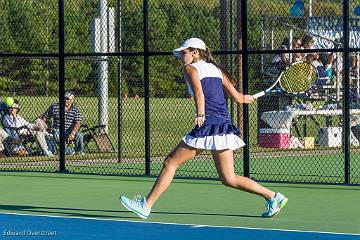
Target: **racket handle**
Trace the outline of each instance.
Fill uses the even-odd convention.
[[[258,93],[253,95],[252,96],[256,99],[265,95],[266,94],[265,91],[262,91]]]

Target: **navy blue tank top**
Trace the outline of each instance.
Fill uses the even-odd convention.
[[[191,64],[191,65],[197,69],[198,75],[201,82],[203,92],[205,100],[205,116],[215,116],[224,118],[229,119],[228,109],[227,108],[227,103],[224,94],[222,84],[223,76],[222,71],[213,64],[201,60]]]

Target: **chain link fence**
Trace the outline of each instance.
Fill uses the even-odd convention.
[[[310,61],[317,68],[319,77],[314,87],[300,96],[282,94],[267,96],[248,106],[237,105],[228,98],[229,114],[239,129],[248,146],[235,152],[235,172],[258,180],[290,182],[343,183],[360,184],[360,106],[359,102],[360,80],[359,68],[360,54],[360,7],[354,1],[304,0],[261,1],[193,0],[186,1],[74,0],[67,1],[11,0],[0,2],[0,24],[2,31],[0,38],[0,92],[4,105],[8,96],[15,99],[19,109],[2,111],[0,171],[29,171],[124,175],[157,175],[161,169],[163,160],[193,126],[194,102],[187,92],[187,87],[181,72],[182,66],[170,52],[188,37],[200,37],[213,50],[217,61],[236,77],[235,87],[242,92],[253,94],[270,86],[284,69],[296,61]],[[178,169],[177,177],[218,178],[210,152],[204,152]],[[8,127],[4,121],[6,115],[11,115],[12,111],[23,118],[23,123]],[[59,144],[59,139],[64,139],[64,145]]]

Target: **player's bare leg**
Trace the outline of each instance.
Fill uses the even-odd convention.
[[[187,161],[191,159],[202,151],[188,146],[184,142],[180,142],[177,146],[165,159],[163,166],[159,176],[153,186],[150,192],[146,198],[133,199],[123,196],[119,197],[123,205],[129,210],[133,212],[142,218],[147,218],[151,212],[151,208],[156,201],[164,191],[168,188],[174,177],[177,168]]]
[[[222,183],[227,186],[245,191],[251,193],[264,197],[267,201],[267,207],[266,211],[261,215],[264,217],[272,217],[279,213],[283,206],[284,207],[288,200],[285,196],[280,193],[276,193],[261,185],[249,178],[241,176],[235,174],[234,168],[234,164],[233,151],[229,150],[225,150],[221,151],[214,151],[212,152],[215,165]]]
[[[184,142],[180,142],[177,146],[166,158],[164,162],[163,167],[158,177],[146,199],[147,199],[146,207],[151,208],[156,201],[164,191],[168,188],[174,177],[177,168],[189,160],[193,159],[193,158],[202,151],[188,146]]]
[[[220,151],[212,151],[212,153],[216,168],[220,178],[221,182],[226,186],[238,189],[251,193],[259,195],[266,199],[270,199],[275,196],[275,192],[272,191],[266,188],[249,178],[241,176],[235,174],[234,167],[234,159],[232,150],[224,150]]]

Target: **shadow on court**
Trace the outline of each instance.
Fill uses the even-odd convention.
[[[9,176],[9,177],[32,178],[61,179],[88,180],[96,180],[122,182],[135,182],[142,183],[147,182],[152,183],[156,180],[156,176],[137,175],[135,176],[126,176],[124,179],[124,176],[111,175],[105,176],[103,175],[99,176],[95,174],[94,175],[80,176],[76,174],[68,173],[43,173],[40,175],[35,175],[31,173],[28,174],[24,172],[20,174],[7,174],[2,176],[5,177]],[[353,184],[349,185],[343,184],[333,184],[315,183],[279,182],[257,181],[262,184],[267,184],[276,185],[276,188],[293,188],[302,189],[329,189],[333,190],[356,191],[360,191],[359,184]],[[195,185],[221,185],[220,181],[212,179],[204,178],[205,179],[200,178],[193,181],[192,182],[190,178],[176,177],[174,183],[178,184]],[[302,184],[307,186],[299,186],[295,184]],[[121,180],[118,179],[121,178]]]
[[[138,217],[134,216],[135,217],[123,216],[123,213],[127,215],[131,212],[124,210],[97,210],[93,209],[71,208],[59,208],[38,206],[20,205],[0,205],[0,210],[15,212],[41,213],[46,215],[57,214],[76,217],[95,218],[114,218],[125,219],[123,218],[130,219],[139,219]],[[254,215],[232,214],[208,213],[184,212],[171,212],[153,211],[152,214],[169,215],[184,215],[193,216],[191,215],[198,216],[215,216],[230,217],[253,218],[262,218],[259,216]],[[83,212],[90,212],[89,214]]]
[[[324,186],[319,185],[315,185],[309,184],[306,186],[297,186],[294,184],[290,185],[292,186],[286,185],[278,184],[277,183],[276,188],[283,188],[302,189],[319,189],[330,190],[334,190],[339,191],[337,190],[344,191],[360,191],[360,188],[358,188],[358,185],[322,185]]]
[[[232,214],[228,214],[210,213],[203,213],[185,212],[163,212],[155,211],[150,213],[154,214],[158,214],[171,215],[188,215],[205,216],[216,216],[229,217],[233,217],[250,218],[262,218],[261,216],[253,215]]]
[[[120,181],[117,177],[121,177],[121,182],[140,182],[138,183],[148,182],[153,183],[156,179],[157,176],[138,175],[134,176],[106,175],[87,174],[89,175],[80,176],[76,174],[68,173],[43,173],[40,175],[35,175],[31,173],[27,174],[28,173],[22,173],[21,175],[17,174],[7,174],[2,176],[5,177],[9,176],[11,177],[30,178],[63,179],[65,178],[67,179],[84,180],[100,180],[113,181],[117,182]],[[208,178],[201,179],[201,178],[188,182],[189,178],[181,177],[176,177],[177,183],[195,185],[219,185],[219,181],[215,181],[214,179]],[[197,181],[199,180],[212,180],[207,182]]]
[[[72,208],[63,208],[45,207],[39,206],[17,205],[0,205],[0,211],[2,210],[16,212],[39,213],[45,214],[48,215],[55,214],[59,214],[68,216],[88,218],[121,218],[134,219],[138,219],[137,217],[119,216],[119,214],[129,213],[127,212],[129,211],[121,211],[99,210],[90,209]],[[87,214],[82,212],[91,212],[91,214]],[[103,213],[101,214],[94,214],[96,213]],[[81,213],[76,211],[82,211]]]

